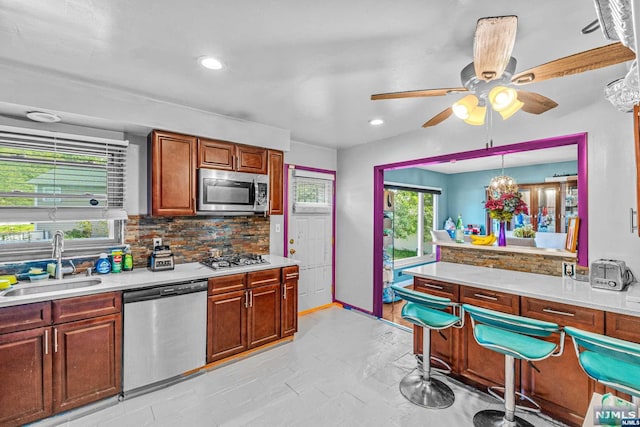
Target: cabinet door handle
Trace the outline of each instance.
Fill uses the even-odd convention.
[[[57,353],[58,351],[58,332],[57,328],[54,328],[54,352]]]
[[[255,286],[264,284],[273,283],[277,280],[276,279],[270,278],[268,279],[267,279],[256,281],[252,281],[250,282],[250,286]]]
[[[293,273],[291,274],[287,274],[285,275],[285,279],[291,279],[299,277],[297,273]]]
[[[253,305],[253,294],[252,290],[249,291],[250,299],[249,307],[252,307]]]
[[[245,308],[248,308],[249,306],[249,291],[245,291],[245,303],[244,301]]]
[[[444,287],[437,285],[425,283],[422,283],[418,286],[422,286],[427,287],[433,289],[439,290],[443,290],[444,288]]]
[[[45,329],[44,334],[44,353],[46,356],[49,352],[48,349],[49,345],[48,344],[49,338],[48,333],[48,329]]]
[[[575,317],[575,313],[572,313],[560,311],[548,308],[544,308],[542,311],[547,313],[561,315],[571,317]]]
[[[497,301],[500,300],[496,297],[482,294],[477,293],[473,295],[476,297],[481,298],[493,301]]]
[[[286,283],[284,284],[283,285],[283,299],[286,299],[287,287]]]

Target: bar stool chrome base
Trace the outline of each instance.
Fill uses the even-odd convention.
[[[519,417],[515,416],[513,421],[508,421],[505,417],[505,412],[497,410],[484,410],[475,414],[473,421],[474,427],[534,427],[534,425],[527,421]]]
[[[414,404],[425,408],[440,409],[446,408],[450,406],[454,403],[455,397],[453,392],[450,387],[443,382],[435,378],[425,379],[420,370],[416,370],[403,378],[400,383],[399,388],[402,395],[407,399]]]

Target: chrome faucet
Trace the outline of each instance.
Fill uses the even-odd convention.
[[[52,247],[53,245],[52,258],[56,259],[56,264],[55,279],[63,279],[62,264],[62,254],[64,251],[64,233],[60,230],[56,230],[53,237]]]

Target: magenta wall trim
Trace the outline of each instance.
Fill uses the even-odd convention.
[[[382,236],[383,214],[384,171],[405,168],[420,165],[425,165],[497,155],[570,145],[576,145],[578,156],[578,214],[580,218],[580,224],[578,237],[579,243],[584,242],[578,249],[578,266],[588,266],[588,184],[587,132],[524,142],[483,149],[474,150],[437,156],[374,166],[373,225],[374,242],[373,247],[373,314],[380,318],[382,314],[382,292],[383,286],[381,273],[383,264],[382,259],[383,240]],[[437,254],[437,260],[441,259],[438,249]]]
[[[324,169],[286,164],[285,162],[284,191],[284,224],[283,229],[284,242],[283,247],[284,257],[288,257],[288,219],[289,215],[288,206],[289,195],[288,191],[289,187],[288,183],[289,179],[289,170],[291,165],[295,169],[323,173],[331,175],[334,177],[333,186],[333,198],[332,221],[332,239],[333,243],[332,258],[332,302],[335,302],[335,288],[336,266],[336,187],[337,175],[336,171]]]
[[[374,315],[373,312],[348,304],[342,302],[338,300],[333,301],[342,305],[344,309],[357,311],[370,315]],[[376,316],[379,317],[381,316]]]

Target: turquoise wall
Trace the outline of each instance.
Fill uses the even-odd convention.
[[[485,189],[491,178],[502,173],[501,169],[488,170],[455,174],[446,174],[415,168],[385,171],[385,181],[420,185],[441,188],[443,193],[439,197],[439,211],[438,220],[439,228],[443,227],[445,221],[449,217],[455,220],[460,213],[465,224],[479,224],[484,225],[486,216],[484,208],[485,196]],[[505,168],[504,172],[515,179],[517,183],[523,184],[544,182],[544,178],[556,175],[576,175],[578,171],[577,161],[570,161],[512,168]]]

